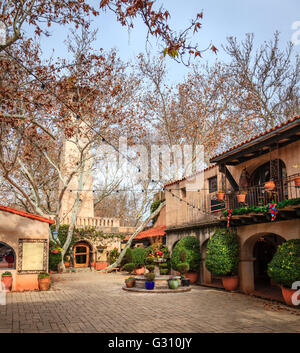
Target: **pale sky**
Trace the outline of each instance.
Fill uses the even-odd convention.
[[[195,36],[194,40],[199,43],[202,49],[213,43],[219,50],[217,57],[220,60],[226,60],[226,55],[220,46],[226,42],[226,37],[235,36],[240,40],[244,38],[246,33],[254,33],[257,45],[263,44],[264,40],[270,40],[275,30],[281,32],[281,42],[282,48],[291,38],[293,33],[292,24],[300,19],[300,0],[294,0],[180,0],[165,0],[161,2],[171,15],[171,25],[178,30],[185,28],[191,18],[197,13],[203,10],[204,16],[202,23],[202,27]],[[135,27],[129,35],[127,29],[116,22],[114,15],[109,12],[94,20],[93,27],[99,28],[98,37],[93,47],[108,50],[116,47],[122,60],[134,59],[138,53],[145,51],[145,44],[146,28],[140,20],[135,21]],[[49,56],[54,48],[56,56],[67,57],[64,41],[68,33],[68,27],[52,26],[50,30],[53,36],[41,38],[41,43],[45,57]],[[182,81],[188,70],[181,64],[174,63],[171,59],[166,59],[168,67],[168,77],[171,83]],[[195,63],[213,62],[216,58],[216,54],[205,52],[202,59],[196,58]],[[154,45],[152,50],[154,54],[158,54],[158,47]],[[98,4],[101,0],[90,0]],[[299,52],[300,44],[294,48]]]

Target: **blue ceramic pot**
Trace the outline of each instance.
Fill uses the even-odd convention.
[[[145,284],[145,288],[148,290],[153,290],[155,285],[155,282],[153,281],[146,281]]]

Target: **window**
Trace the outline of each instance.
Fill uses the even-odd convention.
[[[208,179],[209,185],[209,193],[212,193],[217,191],[217,176],[213,176],[215,177],[212,177]]]
[[[12,248],[7,245],[7,244],[0,242],[0,269],[13,268],[15,268],[15,254]]]

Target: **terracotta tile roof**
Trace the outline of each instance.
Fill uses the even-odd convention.
[[[188,178],[198,174],[202,172],[204,172],[213,168],[217,166],[216,164],[213,165],[208,167],[201,171],[198,171],[191,175],[187,177],[183,177],[183,178],[178,180],[172,181],[164,185],[164,187],[170,186],[174,184],[176,184],[187,179]]]
[[[263,136],[268,134],[285,126],[297,120],[299,120],[299,124],[300,122],[300,116],[296,116],[276,126],[257,135],[232,147],[225,151],[217,155],[210,159],[210,161],[213,161],[214,159],[219,157],[229,152],[242,146],[247,143],[251,142]]]
[[[166,233],[165,231],[166,227],[164,226],[160,226],[162,227],[157,227],[149,229],[145,231],[139,233],[134,239],[142,239],[150,237],[164,236]],[[126,239],[125,237],[125,241],[128,241],[130,237],[127,237]]]
[[[41,216],[29,213],[16,209],[1,205],[0,206],[0,211],[10,212],[11,213],[19,215],[25,217],[41,221],[41,222],[45,222],[50,224],[54,224],[55,222],[55,221]]]

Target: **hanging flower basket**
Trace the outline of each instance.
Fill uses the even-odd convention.
[[[220,200],[224,200],[225,194],[223,191],[218,191],[217,194],[217,199]]]
[[[295,186],[298,188],[300,188],[300,175],[299,177],[295,177],[294,182],[295,180]]]
[[[275,189],[275,185],[274,181],[270,180],[271,181],[266,182],[264,186],[266,191],[273,191]]]
[[[237,197],[237,202],[240,203],[244,203],[246,198],[246,193],[241,193],[243,194],[239,194],[235,197]]]

